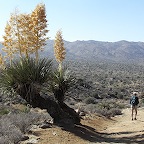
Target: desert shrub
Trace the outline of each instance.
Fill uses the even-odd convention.
[[[99,92],[93,92],[91,96],[97,99],[101,99],[101,98],[98,93]]]
[[[9,118],[13,123],[13,124],[21,130],[21,132],[26,133],[32,124],[36,124],[38,122],[42,119],[42,115],[36,113],[32,113],[30,112],[28,113],[13,114],[12,114],[6,117]]]
[[[118,102],[116,108],[121,109],[127,108],[126,107],[126,106],[125,102],[120,102],[119,104]]]
[[[109,104],[111,103],[105,102],[103,102],[103,101],[99,103],[98,106],[100,109],[104,109],[109,110],[111,106],[112,107],[113,106]]]
[[[144,99],[142,99],[142,103],[144,104]]]
[[[11,109],[9,106],[5,105],[2,103],[0,103],[0,116],[6,115],[6,114],[10,113]]]
[[[20,141],[22,140],[24,133],[28,132],[32,125],[34,124],[38,124],[40,122],[50,119],[50,117],[48,115],[36,113],[37,112],[30,112],[28,113],[19,113],[17,114],[11,113],[7,115],[3,115],[0,120],[0,143],[5,144],[16,144]]]
[[[116,108],[113,108],[109,110],[110,117],[111,115],[112,117],[116,115],[121,115],[122,113],[120,109]]]
[[[0,116],[8,114],[12,113],[10,114],[16,114],[29,113],[30,111],[30,107],[26,105],[19,104],[15,105],[10,105],[10,106],[0,103]]]
[[[117,94],[117,98],[122,99],[124,98],[124,95],[120,94]]]
[[[98,108],[97,113],[99,113],[104,116],[109,117],[114,117],[116,115],[121,115],[122,114],[121,110],[116,108],[113,108],[109,110],[105,109],[99,109]]]
[[[22,112],[27,113],[31,112],[30,111],[30,109],[27,105],[22,111]]]
[[[124,108],[123,100],[122,103],[120,100],[114,99],[103,99],[102,101],[98,103],[98,107],[103,108],[105,108],[109,110],[109,109],[114,108],[119,108],[120,109]]]
[[[142,107],[144,106],[144,99],[143,97],[140,101],[139,105]]]
[[[6,108],[0,108],[0,115],[8,114],[9,112],[10,111]]]
[[[112,117],[113,116],[122,114],[121,111],[121,110],[123,107],[123,105],[119,103],[114,100],[102,100],[98,105],[96,111],[97,112],[107,117]]]
[[[89,104],[85,106],[84,110],[90,112],[91,113],[95,113],[97,108],[97,105],[93,104]]]
[[[116,94],[114,93],[108,93],[108,96],[112,98],[117,98],[117,92]]]
[[[2,118],[0,121],[0,136],[1,142],[6,143],[4,144],[13,143],[17,143],[22,139],[23,135],[19,128],[16,127],[10,119],[6,118]]]
[[[92,86],[88,83],[90,82],[88,82],[83,79],[78,79],[77,84],[78,82],[78,85],[88,89],[92,88],[90,87]]]
[[[92,113],[98,113],[102,115],[107,117],[111,117],[113,116],[122,114],[121,111],[122,108],[124,108],[124,105],[119,102],[116,102],[116,100],[112,100],[104,99],[105,100],[101,100],[97,101],[97,102],[96,104],[90,103],[86,105],[85,104],[84,110],[89,112]]]
[[[87,104],[96,104],[96,99],[93,97],[88,97],[83,101]]]
[[[19,104],[15,104],[14,106],[13,104],[13,109],[15,109],[15,111],[19,111],[20,114],[22,111],[22,113],[26,113],[30,112],[30,106],[28,105]]]
[[[8,136],[0,136],[0,142],[3,144],[8,144],[9,142]]]
[[[106,109],[96,109],[96,112],[104,116],[109,117],[110,117],[110,112]]]
[[[2,93],[4,93],[0,96],[1,98],[1,103],[6,104],[4,105],[17,104],[21,104],[25,105],[28,103],[19,95],[15,95],[14,93],[14,95],[10,92],[7,91],[3,92],[0,91]]]

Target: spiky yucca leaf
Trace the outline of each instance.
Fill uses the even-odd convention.
[[[27,59],[25,58],[21,60],[23,61],[16,61],[12,63],[12,65],[7,67],[6,69],[2,70],[0,78],[0,88],[4,88],[4,90],[9,90],[14,89],[14,91],[16,91],[27,86],[29,86],[28,90],[34,88],[35,86],[35,89],[40,88],[42,84],[46,82],[50,76],[50,75],[52,68],[52,60],[40,59],[37,64],[35,61],[36,60],[31,58]]]
[[[68,70],[69,69],[64,69],[61,71],[60,72],[57,68],[57,70],[54,71],[56,72],[53,72],[51,79],[51,81],[49,85],[51,87],[49,87],[52,92],[53,92],[55,97],[59,102],[63,102],[64,100],[65,94],[71,86],[75,83],[75,79],[70,73]]]

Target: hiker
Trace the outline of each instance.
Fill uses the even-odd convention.
[[[134,120],[138,120],[136,119],[137,113],[137,107],[139,103],[139,99],[137,93],[138,92],[134,92],[130,99],[131,108],[132,112],[132,119],[133,121],[133,116],[135,111],[135,116]]]

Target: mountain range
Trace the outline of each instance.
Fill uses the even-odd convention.
[[[65,41],[64,40],[64,45],[66,49],[66,58],[69,59],[73,60],[77,60],[81,59],[94,61],[97,60],[104,60],[109,61],[107,60],[114,61],[137,61],[144,61],[144,42],[133,42],[122,40],[123,41],[113,42],[106,42],[90,40],[86,41],[80,41],[78,40],[73,42]],[[52,57],[53,59],[54,55],[53,49],[54,41],[52,40],[48,40],[46,43],[46,45],[43,52],[41,52],[42,57]],[[3,47],[0,43],[0,51],[2,47]]]

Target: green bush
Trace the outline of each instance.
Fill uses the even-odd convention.
[[[0,115],[4,115],[9,113],[9,110],[6,108],[0,108]]]

